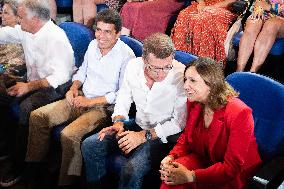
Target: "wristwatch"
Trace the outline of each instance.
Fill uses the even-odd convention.
[[[153,140],[152,139],[152,135],[150,131],[151,130],[146,130],[145,137],[147,141]]]

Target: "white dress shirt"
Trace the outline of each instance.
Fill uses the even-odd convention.
[[[28,81],[40,80],[46,78],[51,87],[56,88],[60,85],[66,83],[71,77],[75,69],[73,51],[70,43],[64,31],[56,25],[51,21],[47,21],[44,25],[38,32],[34,34],[22,31],[20,26],[18,24],[14,27],[6,27],[0,28],[0,44],[15,43],[21,43],[24,51],[27,70],[27,77]]]
[[[132,60],[129,62],[125,72],[124,81],[120,89],[112,117],[121,115],[128,119],[129,110],[132,102],[135,102],[137,112],[135,120],[138,125],[143,129],[147,129],[154,128],[157,135],[161,140],[162,142],[167,143],[166,137],[182,131],[185,126],[186,116],[187,116],[186,109],[186,99],[185,92],[183,88],[183,73],[185,66],[173,59],[173,69],[171,69],[166,77],[163,81],[154,83],[151,89],[146,85],[146,79],[144,73],[144,64],[141,57]]]
[[[125,68],[129,60],[135,58],[134,53],[131,48],[119,39],[117,41],[113,48],[103,57],[101,53],[95,38],[90,44],[84,58],[84,61],[76,74],[74,75],[72,80],[79,80],[83,85],[83,93],[87,98],[91,98],[100,96],[104,96],[109,104],[114,104],[117,94],[117,92],[121,85],[124,74]]]

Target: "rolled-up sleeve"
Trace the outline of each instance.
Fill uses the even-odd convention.
[[[128,115],[131,104],[133,101],[131,90],[129,83],[129,76],[131,72],[131,65],[129,64],[135,64],[135,62],[130,62],[126,68],[124,77],[122,85],[118,93],[118,95],[116,99],[116,103],[114,109],[114,113],[112,114],[112,118],[119,115],[124,116],[127,120],[129,119]]]
[[[82,64],[74,75],[72,79],[72,81],[78,80],[82,83],[84,83],[86,78],[88,65],[88,58],[87,58],[89,51],[90,53],[89,47],[85,54],[83,63]]]
[[[54,48],[50,48],[48,56],[49,58],[49,64],[51,65],[51,69],[53,70],[52,74],[46,77],[46,78],[48,82],[53,88],[57,88],[60,85],[65,83],[69,80],[70,80],[72,75],[75,68],[74,63],[74,58],[73,51],[71,45],[62,40],[63,41],[57,40],[53,40],[49,45]]]
[[[129,51],[127,55],[127,57],[126,55],[122,63],[122,65],[120,70],[119,79],[118,90],[115,92],[107,93],[109,94],[105,95],[106,98],[108,103],[112,104],[116,103],[116,99],[120,88],[121,88],[124,78],[125,72],[128,62],[132,59],[136,58],[134,53],[133,51]]]
[[[156,124],[158,125],[154,128],[157,135],[163,143],[167,143],[167,137],[171,135],[173,135],[180,132],[184,129],[186,121],[187,116],[186,101],[186,97],[184,94],[184,92],[180,92],[182,93],[178,94],[176,99],[174,109],[172,118],[168,121],[162,124]]]
[[[175,102],[172,115],[169,121],[164,122],[166,123],[161,124],[157,124],[155,128],[154,128],[157,135],[161,140],[163,143],[167,143],[167,139],[166,138],[171,135],[173,135],[182,131],[185,127],[186,120],[187,116],[187,112],[186,103],[187,99],[183,86],[183,82],[182,77],[183,79],[183,74],[179,74],[177,80],[178,81],[180,81],[176,84],[177,86],[177,90],[176,95]]]

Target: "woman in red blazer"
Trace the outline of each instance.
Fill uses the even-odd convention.
[[[256,140],[254,133],[254,124],[251,109],[236,97],[239,95],[234,90],[224,79],[222,69],[213,60],[206,58],[200,58],[185,69],[185,82],[184,87],[186,91],[188,99],[188,115],[187,124],[184,132],[180,137],[176,145],[166,157],[162,160],[160,173],[162,181],[161,189],[173,188],[176,189],[216,189],[239,189],[248,188],[247,184],[262,163],[258,152]]]

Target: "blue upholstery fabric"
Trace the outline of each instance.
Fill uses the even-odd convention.
[[[174,58],[178,61],[184,64],[185,65],[186,65],[197,59],[198,59],[198,57],[189,53],[182,51],[177,50],[176,49]]]
[[[121,34],[120,39],[132,49],[136,57],[141,57],[142,55],[142,49],[143,45],[142,42],[138,41],[138,40],[133,38],[129,36],[123,35],[122,36]]]
[[[104,10],[110,8],[105,4],[97,4],[97,12],[100,12]]]
[[[255,125],[255,134],[257,141],[258,147],[263,160],[266,161],[277,155],[284,155],[284,85],[281,84],[267,77],[253,73],[245,72],[235,72],[225,78],[236,90],[240,92],[240,99],[245,102],[248,106],[252,108]]]
[[[57,7],[60,8],[72,8],[73,0],[56,0]]]
[[[73,22],[64,22],[59,25],[65,32],[72,46],[74,53],[75,59],[75,63],[76,67],[80,67],[84,59],[84,56],[89,44],[94,38],[94,34],[92,30],[85,26],[81,24]]]
[[[269,54],[274,55],[280,55],[284,54],[284,39],[277,38],[274,44],[271,49]],[[241,38],[243,34],[243,30],[242,32],[236,33],[233,38],[233,44],[234,46],[238,46]]]
[[[66,9],[72,9],[73,0],[56,0],[57,8]],[[105,4],[97,4],[97,12],[99,12],[103,10],[108,9],[108,6]]]

